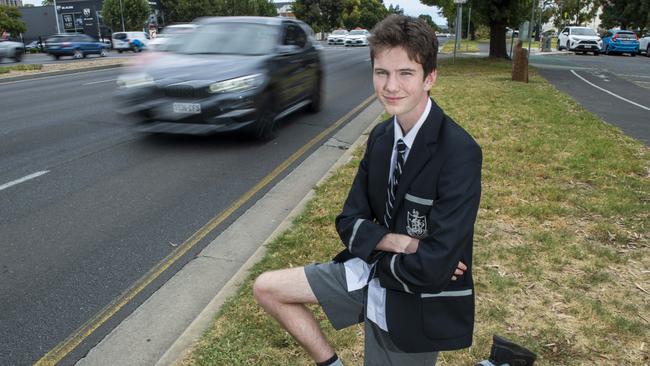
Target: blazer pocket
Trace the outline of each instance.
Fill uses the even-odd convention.
[[[406,231],[409,236],[421,239],[427,236],[429,231],[428,214],[434,203],[433,199],[425,196],[416,194],[409,192],[404,197],[404,205],[406,213]]]
[[[431,339],[445,339],[461,337],[472,333],[474,321],[474,298],[472,289],[445,291],[434,294],[420,294],[422,302],[422,317],[423,331],[426,336]]]

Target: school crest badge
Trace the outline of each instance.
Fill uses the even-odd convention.
[[[412,211],[407,211],[407,225],[406,229],[409,236],[417,238],[422,238],[426,236],[427,230],[427,224],[425,215],[420,215],[419,211],[415,209],[411,210]]]

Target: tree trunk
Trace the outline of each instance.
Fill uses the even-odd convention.
[[[506,30],[505,23],[500,21],[495,21],[490,23],[490,42],[489,57],[494,58],[507,58],[506,39]]]

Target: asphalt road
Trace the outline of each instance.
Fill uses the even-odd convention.
[[[332,124],[372,94],[368,48],[325,47],[323,54],[325,69],[325,96],[323,112],[315,115],[298,113],[283,120],[277,140],[262,145],[234,135],[205,137],[153,136],[142,135],[132,130],[131,123],[115,114],[112,96],[119,70],[114,69],[12,82],[0,82],[0,251],[0,365],[25,365],[32,364],[117,298],[206,223],[219,214],[308,141]],[[268,186],[201,241],[195,248],[69,354],[62,364],[73,364],[150,294],[266,191]]]
[[[532,56],[530,61],[538,69],[540,74],[550,82],[558,89],[570,95],[588,110],[609,123],[620,128],[626,134],[650,146],[650,87],[650,58],[643,56],[634,57],[617,55],[605,55],[597,56],[566,54],[560,55]]]

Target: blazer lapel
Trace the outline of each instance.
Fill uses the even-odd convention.
[[[391,118],[383,133],[378,136],[373,146],[370,158],[369,177],[369,188],[370,196],[376,205],[378,218],[381,223],[387,196],[386,188],[388,184],[389,173],[394,136],[393,125]]]
[[[395,204],[393,208],[392,217],[394,222],[396,218],[395,214],[399,209],[403,203],[404,198],[412,182],[419,174],[427,163],[435,153],[436,147],[436,143],[444,115],[442,111],[432,99],[432,106],[428,116],[418,133],[415,139],[404,168],[402,175],[398,184]]]

